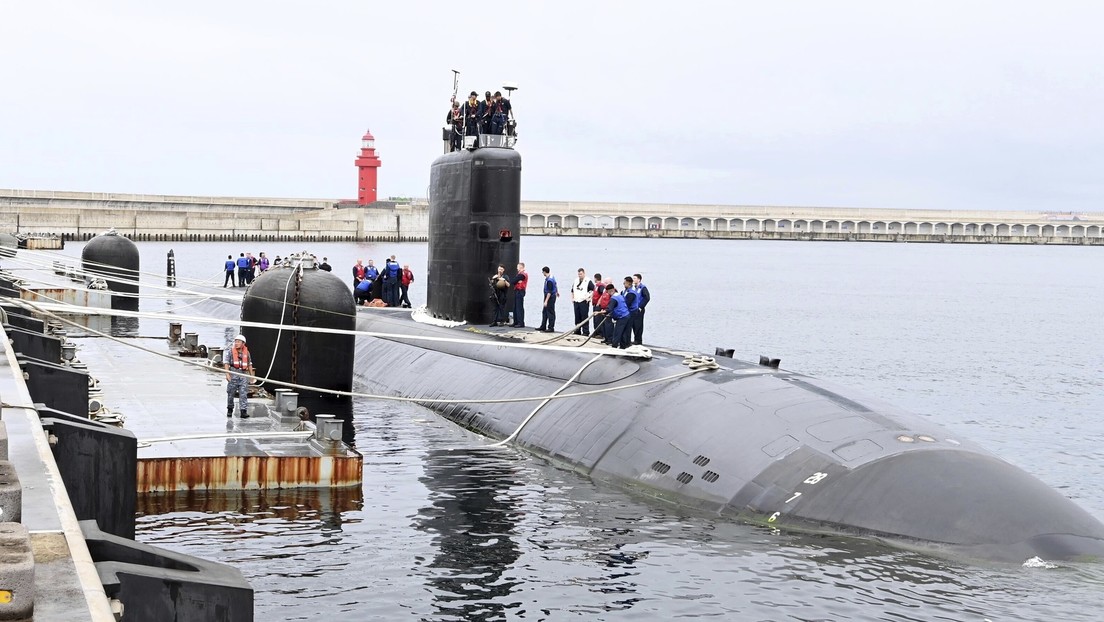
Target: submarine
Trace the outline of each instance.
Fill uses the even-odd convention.
[[[438,157],[431,167],[427,306],[421,312],[395,308],[357,308],[351,370],[357,384],[378,394],[411,399],[464,428],[604,482],[658,501],[774,528],[872,538],[894,546],[980,560],[1021,563],[1029,559],[1089,561],[1104,557],[1104,524],[1042,481],[973,443],[917,415],[827,381],[780,368],[777,361],[744,362],[724,355],[708,356],[657,346],[625,351],[600,345],[558,346],[531,342],[533,332],[488,328],[494,311],[487,280],[499,264],[513,266],[519,258],[521,157],[509,141],[480,139],[480,143]]]

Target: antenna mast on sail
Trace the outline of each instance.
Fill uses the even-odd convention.
[[[456,108],[452,107],[457,102],[459,78],[460,73],[459,70],[453,69],[453,92],[450,101],[450,114],[446,121],[446,125],[443,129],[442,136],[444,143],[444,153],[451,153],[457,140],[462,140],[462,132],[458,130],[457,123],[457,119],[458,113]],[[455,135],[461,134],[460,139]]]

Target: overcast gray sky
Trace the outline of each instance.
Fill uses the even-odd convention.
[[[423,2],[84,2],[0,0],[0,187],[174,194],[355,198],[358,139],[370,127],[382,158],[380,196],[425,196],[430,162],[441,153],[440,131],[452,90],[452,69],[461,70],[461,91],[497,89],[505,79],[516,82],[524,199],[970,209],[1104,211],[1104,2],[994,2],[856,2]]]

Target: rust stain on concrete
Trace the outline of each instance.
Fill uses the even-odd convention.
[[[190,490],[260,490],[307,487],[336,487],[359,486],[362,481],[363,459],[358,455],[344,456],[231,456],[148,458],[138,460],[138,493]]]

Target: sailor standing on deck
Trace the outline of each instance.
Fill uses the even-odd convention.
[[[246,258],[246,253],[240,253],[240,255],[236,262],[238,273],[238,287],[245,287],[248,283],[248,271],[251,265],[250,260]]]
[[[385,266],[383,272],[382,297],[384,302],[390,307],[399,307],[399,282],[401,278],[401,269],[399,263],[395,260],[395,256],[391,256],[385,260]]]
[[[234,274],[236,266],[236,263],[233,259],[232,255],[228,255],[227,259],[224,265],[225,274],[224,283],[224,288],[227,287],[227,281],[230,287],[236,287],[235,282]]]
[[[600,273],[595,273],[593,279],[594,285],[594,289],[591,296],[591,300],[593,317],[594,335],[597,337],[604,337],[604,328],[610,324],[610,322],[601,323],[606,318],[598,313],[601,309],[599,303],[602,297],[605,293],[605,284]]]
[[[492,294],[496,305],[493,320],[490,326],[505,326],[508,315],[507,308],[508,294],[510,286],[510,281],[505,272],[505,265],[498,265],[496,274],[490,277],[490,283],[492,290]]]
[[[537,330],[541,332],[555,332],[554,326],[556,317],[555,306],[556,301],[559,296],[557,284],[555,278],[551,275],[549,266],[542,267],[542,272],[545,278],[541,325]]]
[[[641,274],[637,273],[633,275],[633,285],[638,297],[638,307],[636,313],[634,313],[632,327],[632,343],[635,345],[642,345],[642,338],[644,327],[644,319],[645,309],[650,300],[650,293],[646,285],[643,284]]]
[[[400,286],[400,291],[399,306],[405,308],[411,308],[412,305],[409,299],[408,294],[409,286],[414,280],[414,276],[408,265],[404,264],[402,269],[399,286]]]
[[[604,343],[610,345],[614,329],[614,321],[612,317],[608,312],[612,292],[607,289],[612,283],[606,283],[601,288],[601,293],[595,306],[596,320],[600,318],[601,320],[596,326],[594,331],[595,335],[601,337]],[[595,293],[600,293],[597,289]]]
[[[234,406],[234,397],[236,392],[240,405],[240,418],[249,418],[248,409],[248,385],[254,375],[254,370],[249,351],[246,345],[246,338],[239,333],[234,339],[233,345],[224,361],[224,367],[226,371],[228,401],[227,402],[227,418],[232,417]]]
[[[628,347],[620,345],[626,340],[626,331],[628,327],[629,312],[627,302],[624,296],[618,293],[612,283],[606,285],[606,290],[609,295],[608,307],[606,311],[615,324],[609,338],[604,342],[615,348],[621,348]]]
[[[624,277],[624,286],[621,294],[627,307],[628,315],[624,320],[624,328],[622,332],[621,327],[621,323],[620,319],[616,328],[620,331],[621,336],[620,341],[614,340],[615,346],[624,349],[628,348],[631,344],[631,328],[633,324],[633,318],[637,315],[640,299],[638,292],[633,286],[633,282],[632,277]]]
[[[579,268],[577,272],[577,279],[572,285],[571,289],[575,323],[576,327],[574,332],[578,335],[589,336],[590,332],[588,324],[588,313],[595,284],[587,278],[584,268]]]
[[[355,291],[358,284],[366,278],[366,269],[361,259],[357,259],[356,263],[352,268],[352,273],[353,277],[352,284],[352,289]],[[371,260],[369,260],[369,261],[371,265]]]
[[[524,328],[524,300],[527,286],[528,276],[523,262],[517,263],[517,272],[511,281],[514,293],[514,319],[512,327],[519,328]]]

